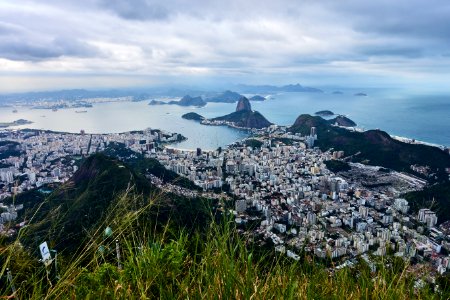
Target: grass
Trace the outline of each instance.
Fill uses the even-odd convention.
[[[419,290],[413,289],[414,280],[407,275],[405,266],[381,267],[373,274],[362,261],[357,268],[340,270],[332,274],[320,263],[306,257],[297,262],[285,257],[261,252],[256,245],[250,244],[235,231],[233,219],[224,218],[219,222],[211,221],[207,227],[197,231],[173,230],[170,221],[166,224],[155,224],[142,217],[154,201],[138,209],[132,209],[133,205],[140,202],[140,196],[126,191],[118,200],[103,223],[89,234],[91,239],[84,246],[74,253],[58,256],[59,275],[60,279],[56,280],[53,270],[46,270],[31,251],[22,247],[19,242],[21,235],[15,242],[2,246],[0,253],[1,271],[0,298],[12,295],[10,284],[5,279],[6,267],[13,271],[13,282],[17,290],[15,295],[19,299],[150,299],[154,298],[169,299],[413,299],[432,299],[447,298],[448,295],[433,294],[428,286]],[[113,236],[105,237],[103,232],[107,225],[113,227]],[[119,243],[121,259],[119,268],[115,248],[116,239]],[[98,251],[100,246],[104,248],[103,252]]]

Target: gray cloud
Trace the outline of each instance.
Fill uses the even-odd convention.
[[[169,11],[165,7],[160,4],[164,1],[137,0],[102,0],[100,3],[103,7],[115,13],[119,16],[125,19],[136,20],[161,20],[166,19],[169,15]]]
[[[42,41],[38,42],[33,42],[25,40],[21,38],[14,37],[12,38],[4,38],[0,46],[0,57],[2,57],[10,60],[21,61],[38,61],[55,58],[63,56],[86,57],[98,54],[97,49],[83,42],[75,40],[59,37],[53,40],[49,44]]]

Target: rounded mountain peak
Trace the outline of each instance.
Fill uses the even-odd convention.
[[[236,108],[236,112],[241,111],[251,111],[251,105],[249,101],[246,97],[242,96],[239,100]]]

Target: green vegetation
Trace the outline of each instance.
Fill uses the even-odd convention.
[[[182,117],[184,119],[197,121],[201,121],[205,119],[204,117],[199,114],[198,114],[194,112],[188,112],[190,113],[183,114]]]
[[[329,161],[324,161],[325,164],[330,171],[334,172],[347,171],[351,169],[351,168],[348,163],[338,160],[327,160]]]
[[[249,245],[236,231],[231,220],[225,219],[219,224],[214,222],[191,233],[182,229],[174,230],[169,223],[157,230],[139,217],[152,205],[129,211],[122,209],[132,202],[133,196],[125,194],[119,200],[116,210],[110,212],[114,223],[101,223],[96,230],[86,232],[91,234],[82,251],[72,257],[58,255],[59,281],[52,266],[48,267],[49,272],[46,276],[45,267],[37,261],[36,257],[15,243],[0,248],[0,259],[3,267],[0,272],[1,278],[0,295],[11,295],[11,287],[4,279],[6,266],[13,270],[13,279],[19,299],[86,299],[132,299],[151,298],[174,299],[363,299],[400,299],[449,297],[448,291],[444,290],[442,295],[433,295],[428,285],[418,291],[413,288],[414,280],[405,272],[406,266],[398,259],[387,269],[380,264],[376,273],[371,273],[370,269],[362,260],[355,268],[347,268],[331,273],[320,263],[302,256],[301,260],[296,262],[284,256],[276,256],[270,253],[261,253],[256,246]],[[119,240],[121,259],[119,268],[115,250],[115,240]],[[106,237],[102,234],[107,225],[112,227],[112,237]]]
[[[26,233],[21,240],[26,246],[35,247],[44,239],[51,241],[51,246],[63,251],[73,252],[80,248],[86,239],[86,234],[103,222],[108,219],[109,211],[118,205],[116,197],[127,192],[129,203],[127,207],[134,209],[148,205],[153,198],[158,200],[152,204],[152,208],[146,211],[146,218],[160,222],[165,223],[170,219],[175,226],[191,228],[196,224],[205,224],[213,203],[206,199],[200,198],[189,199],[173,194],[164,193],[149,183],[148,179],[140,175],[124,163],[100,154],[96,154],[88,158],[70,180],[56,189],[45,199],[45,194],[34,191],[16,199],[16,203],[23,203],[26,212],[25,219],[34,221],[22,231]]]
[[[254,148],[260,148],[263,144],[264,143],[260,141],[255,139],[246,139],[244,142],[246,146]]]
[[[300,115],[290,130],[305,135],[309,134],[312,126],[316,127],[318,138],[315,144],[323,150],[327,150],[333,148],[336,150],[343,150],[347,156],[351,156],[352,160],[356,162],[364,162],[373,165],[377,165],[393,169],[399,171],[405,171],[410,172],[410,166],[414,164],[425,165],[429,166],[434,170],[442,170],[446,167],[450,167],[450,156],[438,148],[425,145],[409,144],[398,141],[392,138],[385,132],[378,130],[370,130],[363,132],[355,132],[332,126],[325,120],[320,117],[316,117],[308,115]]]
[[[186,178],[181,176],[174,172],[165,168],[157,159],[144,157],[144,155],[135,152],[125,147],[125,145],[117,143],[111,143],[108,147],[103,153],[108,156],[113,157],[120,160],[125,162],[133,168],[137,172],[142,175],[145,175],[146,173],[150,173],[157,177],[161,178],[165,183],[169,183],[193,190],[201,190],[201,188],[195,185],[193,182]]]
[[[421,208],[428,208],[436,212],[438,219],[438,223],[442,223],[446,221],[450,220],[450,182],[446,181],[448,182],[437,184],[427,187],[420,191],[417,191],[404,194],[402,197],[408,200],[410,205],[413,212],[417,212]]]
[[[272,143],[280,142],[284,144],[289,146],[294,144],[295,142],[295,140],[287,138],[284,138],[280,137],[282,138],[274,138],[272,139]]]
[[[338,116],[329,120],[328,119],[328,123],[333,124],[331,125],[337,124],[338,126],[347,127],[355,127],[357,124],[355,122],[348,118],[342,115],[338,115]]]
[[[20,144],[16,142],[10,141],[0,141],[0,159],[3,159],[7,158],[11,156],[20,156],[21,152],[20,148]]]

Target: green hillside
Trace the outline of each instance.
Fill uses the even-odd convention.
[[[421,208],[428,208],[436,212],[438,219],[438,223],[450,220],[450,182],[446,181],[448,182],[437,184],[427,187],[420,191],[417,191],[404,194],[402,197],[408,200],[410,205],[413,212],[417,212]]]
[[[86,159],[80,168],[69,181],[60,186],[44,200],[40,202],[30,202],[34,206],[26,208],[29,213],[30,225],[26,227],[22,241],[26,245],[34,247],[44,240],[48,240],[55,249],[71,252],[81,248],[90,237],[89,232],[103,224],[116,223],[115,217],[145,207],[149,207],[142,214],[141,218],[150,218],[156,223],[166,223],[170,219],[174,227],[184,227],[189,228],[206,224],[206,219],[210,217],[211,209],[210,203],[205,199],[190,199],[172,194],[166,194],[150,184],[146,178],[135,172],[132,168],[120,161],[101,154],[96,154]],[[123,197],[128,197],[126,202],[120,202]],[[117,214],[117,209],[123,210],[121,214]]]
[[[324,150],[331,148],[344,151],[346,156],[354,155],[352,160],[358,162],[364,162],[373,165],[378,165],[400,171],[406,171],[411,172],[410,165],[414,164],[427,165],[437,172],[442,170],[446,167],[450,167],[450,156],[438,148],[425,145],[409,144],[398,141],[390,137],[386,132],[378,130],[370,130],[363,132],[354,132],[341,128],[332,126],[326,122],[322,117],[306,115],[300,115],[290,129],[290,131],[295,132],[305,135],[310,134],[310,127],[316,127],[318,139],[314,144]]]

